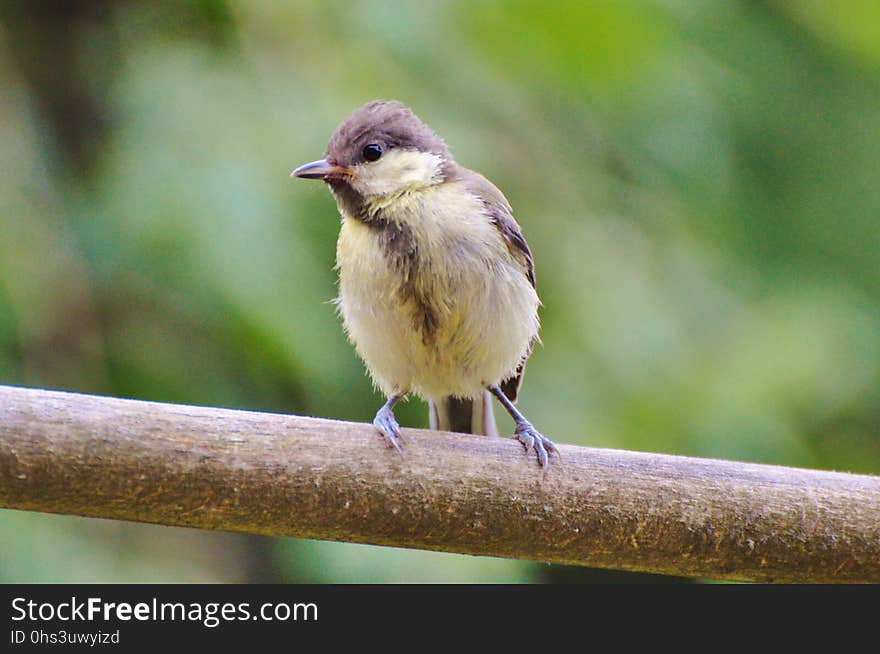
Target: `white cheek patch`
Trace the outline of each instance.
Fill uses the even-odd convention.
[[[354,175],[350,182],[351,186],[363,196],[379,196],[393,194],[415,188],[430,186],[442,181],[442,158],[436,154],[407,149],[390,149],[377,161],[358,164],[353,167]]]

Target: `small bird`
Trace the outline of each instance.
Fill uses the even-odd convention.
[[[377,386],[388,398],[373,421],[389,445],[399,449],[400,428],[392,411],[396,403],[410,392],[428,400],[431,429],[497,435],[490,395],[497,398],[515,421],[515,436],[528,452],[534,449],[540,466],[547,466],[549,454],[560,455],[554,443],[537,431],[515,406],[525,364],[538,337],[539,321],[533,257],[504,195],[483,176],[456,163],[443,140],[401,102],[376,100],[357,108],[339,126],[330,139],[324,158],[295,168],[291,177],[322,180],[329,186],[342,217],[336,255],[339,283],[338,308],[349,338]]]

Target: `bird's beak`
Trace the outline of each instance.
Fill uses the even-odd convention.
[[[295,177],[307,179],[337,179],[350,177],[352,172],[349,168],[331,164],[325,159],[315,161],[305,164],[292,171],[291,177]]]

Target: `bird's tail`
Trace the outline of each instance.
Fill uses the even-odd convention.
[[[438,430],[477,434],[497,436],[498,432],[493,413],[492,396],[488,391],[484,391],[482,395],[475,399],[461,399],[448,396],[436,402],[429,401],[429,421],[431,430]]]

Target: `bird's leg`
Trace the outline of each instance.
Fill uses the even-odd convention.
[[[549,454],[554,453],[560,457],[558,449],[552,441],[541,434],[532,425],[514,405],[497,385],[489,386],[490,392],[495,395],[516,423],[515,432],[515,438],[523,444],[527,452],[534,447],[539,463],[542,467],[547,465]]]
[[[393,408],[397,402],[401,399],[402,395],[392,395],[379,410],[374,418],[373,423],[380,431],[388,445],[393,447],[401,454],[401,450],[398,441],[400,437],[400,427],[394,416]]]

